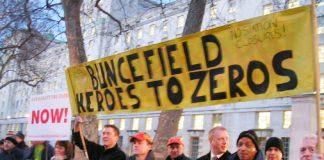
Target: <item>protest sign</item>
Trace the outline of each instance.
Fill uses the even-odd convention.
[[[315,91],[314,64],[311,12],[311,6],[302,7],[271,14],[231,24],[168,41],[135,49],[68,68],[66,74],[73,114],[120,113],[180,109],[227,103],[288,96]]]
[[[29,114],[30,114],[27,127],[27,140],[69,140],[71,135],[71,110],[68,93],[66,92],[62,92],[58,93],[48,94],[32,96],[31,101]]]

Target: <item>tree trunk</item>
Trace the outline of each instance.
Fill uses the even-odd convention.
[[[65,22],[66,26],[66,32],[68,45],[70,65],[73,66],[87,61],[84,46],[82,33],[80,21],[80,10],[83,0],[62,0],[63,5]]]
[[[167,151],[167,147],[166,145],[169,138],[177,135],[179,121],[182,114],[183,110],[171,110],[169,111],[162,111],[159,118],[159,122],[158,124],[157,131],[154,138],[154,143],[153,150],[155,155],[157,159],[165,159],[168,155]],[[190,34],[200,31],[204,13],[206,2],[206,0],[191,0],[188,13],[186,20],[186,21],[182,35],[184,36]]]
[[[69,52],[70,67],[87,61],[86,55],[84,47],[83,38],[80,21],[80,10],[83,0],[62,0],[63,5],[65,22],[66,28],[66,32]],[[85,122],[82,127],[82,131],[84,136],[89,140],[98,143],[98,123],[95,115],[88,115],[86,116],[82,116],[82,117]],[[86,159],[85,158],[85,156],[83,151],[82,151],[77,147],[76,146],[75,153],[75,159],[80,160]]]

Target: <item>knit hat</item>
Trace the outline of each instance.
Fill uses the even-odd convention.
[[[284,153],[284,148],[282,140],[276,137],[272,137],[268,139],[265,146],[265,152],[269,149],[271,148],[269,147],[275,147],[279,149],[282,153],[283,155]]]
[[[11,142],[15,145],[17,145],[18,144],[16,140],[14,139],[16,138],[10,137],[6,137],[5,140],[7,140]]]
[[[245,131],[241,132],[237,140],[237,143],[235,144],[238,144],[239,140],[244,137],[251,139],[254,144],[255,145],[257,150],[259,150],[258,142],[258,138],[255,132],[256,131],[250,130]]]
[[[16,134],[16,136],[21,138],[22,139],[26,138],[25,137],[25,135],[20,131],[19,130]]]

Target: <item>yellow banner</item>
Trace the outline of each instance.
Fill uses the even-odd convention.
[[[106,113],[104,114],[166,110],[197,107],[209,105],[288,96],[314,91],[314,66],[313,61],[311,7],[306,6],[284,11],[228,25],[168,41],[132,50],[119,54],[107,57],[68,68],[66,72],[71,104],[74,114],[78,114]]]

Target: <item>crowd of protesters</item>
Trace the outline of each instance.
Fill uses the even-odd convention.
[[[261,151],[259,147],[257,134],[252,130],[247,130],[240,133],[236,141],[236,152],[232,153],[228,152],[229,142],[229,134],[225,127],[213,127],[208,134],[208,139],[210,147],[210,151],[196,160],[279,160],[283,160],[284,148],[282,140],[277,137],[271,137],[266,141],[264,153]],[[132,142],[132,151],[133,155],[127,155],[117,144],[120,132],[118,128],[114,125],[105,125],[103,129],[102,136],[103,145],[92,142],[84,138],[84,145],[82,142],[82,138],[80,134],[80,125],[82,121],[81,117],[77,116],[75,122],[72,136],[76,146],[83,150],[86,148],[88,156],[90,160],[157,160],[152,152],[153,140],[146,132],[139,132],[129,138],[129,142]],[[5,138],[0,140],[0,160],[73,160],[74,145],[68,141],[56,141],[55,146],[51,146],[47,141],[31,141],[31,146],[26,145],[25,140],[24,142],[25,136],[22,132],[18,132],[15,134],[9,133]],[[317,153],[317,136],[305,136],[300,147],[300,160],[309,160],[320,159],[324,160],[323,155]],[[166,160],[189,160],[191,159],[184,154],[185,147],[181,137],[171,137],[166,144],[168,156],[167,155]]]

